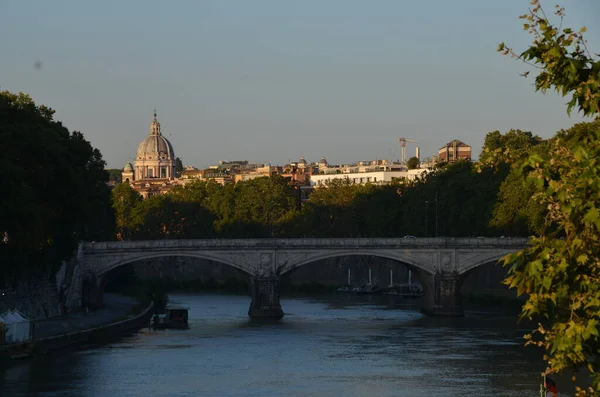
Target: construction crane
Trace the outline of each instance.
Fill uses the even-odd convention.
[[[401,137],[403,138],[398,138],[398,140],[401,144],[401,163],[404,164],[406,163],[406,154],[405,150],[406,146],[406,142],[411,142],[415,143],[416,141]]]

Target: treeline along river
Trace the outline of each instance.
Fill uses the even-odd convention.
[[[286,315],[280,322],[262,323],[249,320],[247,316],[249,297],[230,295],[190,295],[171,295],[171,302],[190,307],[190,329],[184,331],[143,329],[138,333],[104,345],[7,364],[0,369],[0,391],[6,396],[20,397],[41,396],[79,397],[130,396],[265,396],[314,397],[465,396],[536,396],[539,389],[539,373],[544,369],[537,350],[523,347],[522,335],[527,327],[515,325],[515,313],[467,310],[465,318],[430,318],[419,313],[418,303],[390,297],[331,295],[320,297],[281,299]]]

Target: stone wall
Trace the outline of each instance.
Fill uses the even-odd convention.
[[[0,313],[9,310],[17,309],[31,319],[36,320],[61,315],[58,293],[56,284],[50,281],[39,281],[35,282],[25,283],[18,284],[14,289],[0,290],[1,297],[0,302]]]

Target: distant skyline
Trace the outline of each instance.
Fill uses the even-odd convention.
[[[56,109],[55,117],[71,130],[79,130],[103,155],[109,168],[120,168],[134,157],[138,145],[148,133],[155,107],[164,133],[185,165],[205,167],[220,160],[247,160],[251,162],[281,164],[304,157],[310,162],[325,156],[331,164],[378,159],[400,158],[399,136],[418,141],[406,145],[409,158],[419,145],[423,159],[454,138],[472,145],[474,158],[478,157],[486,133],[519,128],[547,138],[583,119],[577,115],[566,116],[565,99],[554,93],[535,93],[532,78],[519,77],[526,66],[495,51],[501,41],[521,51],[532,41],[517,16],[526,13],[530,0],[481,1],[321,0],[286,1],[276,0],[180,0],[171,2],[152,0],[85,2],[74,0],[3,0],[0,5],[0,89],[28,92],[37,103]],[[587,37],[592,53],[600,53],[600,4],[595,0],[565,0],[566,26],[588,28]],[[555,1],[541,0],[547,11],[553,12]]]

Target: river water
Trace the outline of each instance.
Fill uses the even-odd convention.
[[[370,397],[405,396],[478,396],[539,396],[539,374],[544,367],[537,352],[522,346],[522,330],[515,323],[515,315],[473,311],[467,311],[465,318],[432,318],[421,315],[416,304],[405,305],[388,297],[353,297],[340,295],[318,298],[281,299],[286,315],[282,321],[274,323],[258,323],[247,319],[250,297],[225,295],[174,295],[170,301],[190,307],[190,329],[182,331],[171,330],[153,331],[147,329],[109,344],[17,362],[0,369],[0,392],[1,396],[47,396],[74,397],[163,396],[167,397],[200,396]]]

